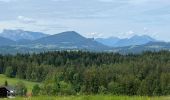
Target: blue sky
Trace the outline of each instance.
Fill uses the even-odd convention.
[[[123,38],[132,36],[135,34],[142,35],[146,34],[160,40],[170,41],[170,0],[0,0],[0,30],[7,29],[21,29],[35,31],[39,31],[44,32],[50,34],[54,34],[65,31],[76,31],[80,33],[84,36],[91,37],[107,37],[114,36]]]

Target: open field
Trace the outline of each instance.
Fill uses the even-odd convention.
[[[40,96],[40,97],[24,98],[16,98],[12,100],[170,100],[170,97],[166,96],[168,97],[145,97],[131,96],[133,97],[125,96],[119,96],[103,95],[96,95],[94,96],[63,96],[59,97],[61,96],[56,97]]]
[[[27,81],[25,80],[14,78],[9,78],[4,75],[0,74],[0,86],[4,84],[5,81],[8,81],[8,85],[14,86],[17,82],[22,81],[26,86],[28,90],[28,92],[32,91],[32,87],[36,84],[37,84],[39,83]]]

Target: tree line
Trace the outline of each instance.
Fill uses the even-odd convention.
[[[150,52],[144,52],[141,54],[131,54],[123,55],[116,53],[99,53],[93,52],[71,51],[55,51],[53,52],[47,52],[36,54],[27,54],[5,55],[0,55],[0,73],[5,75],[9,77],[14,77],[36,82],[41,82],[44,84],[41,86],[34,86],[33,90],[36,95],[40,94],[49,95],[65,95],[88,94],[103,94],[126,95],[146,95],[150,96],[157,95],[155,96],[166,95],[170,95],[170,51]]]

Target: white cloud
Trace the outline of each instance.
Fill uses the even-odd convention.
[[[135,35],[135,32],[132,30],[129,31],[124,33],[120,33],[119,38],[129,38]]]
[[[126,31],[126,35],[131,35],[135,33],[135,32],[131,30],[127,32]]]
[[[28,24],[31,23],[35,23],[37,22],[33,19],[28,17],[22,16],[18,16],[17,18],[19,22]]]
[[[88,36],[86,37],[95,38],[103,37],[103,35],[99,33],[95,32],[93,32],[86,35]]]

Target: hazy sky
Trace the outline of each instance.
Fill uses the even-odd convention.
[[[123,38],[124,37],[128,37],[136,34],[140,35],[145,34],[152,36],[157,39],[170,41],[170,0],[0,0],[0,30],[7,29],[21,29],[35,31],[39,31],[44,32],[50,34],[55,34],[59,32],[68,31],[72,31],[73,30],[78,32],[85,36],[92,37],[92,36],[99,37],[105,37],[114,36]]]

